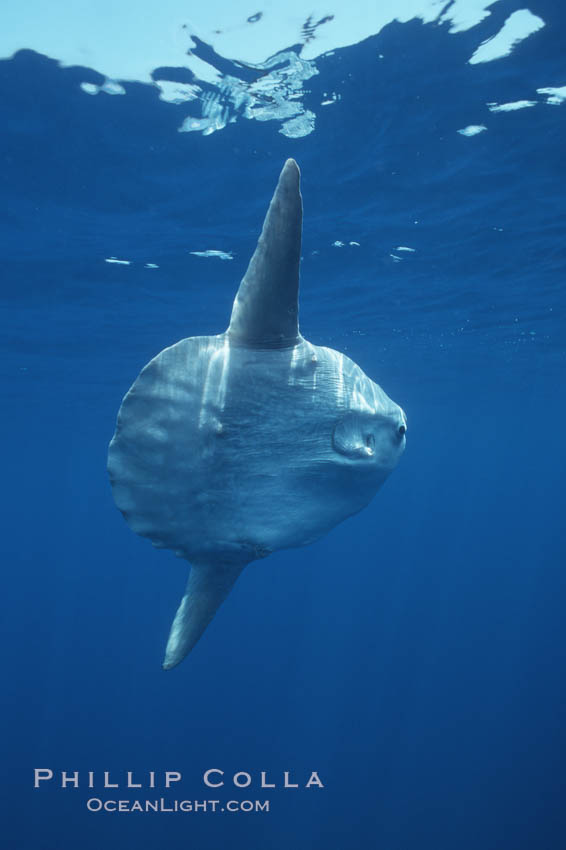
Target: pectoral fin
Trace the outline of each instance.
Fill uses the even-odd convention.
[[[185,593],[172,624],[166,648],[163,669],[168,670],[179,664],[193,648],[214,616],[218,608],[229,593],[243,568],[242,566],[224,566],[192,565]]]

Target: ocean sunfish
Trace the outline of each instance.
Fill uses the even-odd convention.
[[[406,418],[403,410],[348,357],[332,349],[311,344],[302,337],[297,323],[302,220],[299,167],[292,158],[284,165],[256,248],[235,298],[228,330],[215,336],[188,337],[165,349],[147,364],[123,399],[107,458],[115,502],[133,531],[150,539],[156,548],[168,548],[191,563],[186,591],[172,624],[162,667],[174,668],[193,648],[246,565],[277,550],[311,544],[343,520],[365,507],[396,465],[405,448]]]

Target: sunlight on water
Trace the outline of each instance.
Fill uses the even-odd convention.
[[[316,113],[304,106],[305,82],[318,72],[316,59],[381,32],[391,21],[406,22],[417,19],[425,23],[446,24],[453,35],[464,32],[483,22],[499,0],[459,0],[446,6],[445,0],[401,0],[395,3],[369,5],[361,0],[335,0],[331,7],[305,15],[304,4],[298,0],[251,14],[246,0],[230,3],[214,1],[192,9],[188,19],[184,3],[173,0],[145,9],[142,17],[134,4],[111,5],[106,16],[104,9],[108,1],[97,4],[96,12],[68,1],[58,5],[66,8],[66,26],[62,29],[53,27],[49,8],[36,0],[21,18],[12,10],[10,25],[0,33],[0,56],[10,56],[20,48],[31,48],[58,60],[64,66],[79,65],[89,67],[107,77],[101,85],[83,81],[81,88],[86,94],[126,94],[120,81],[139,81],[157,87],[161,100],[181,106],[192,102],[191,111],[180,120],[178,130],[210,135],[241,119],[277,122],[280,133],[289,138],[301,138],[316,130]],[[471,64],[486,63],[509,55],[518,44],[544,26],[544,21],[526,9],[514,10],[500,30],[479,45],[469,60]],[[332,91],[319,105],[333,104],[341,95]],[[181,70],[191,75],[190,82],[174,78]]]

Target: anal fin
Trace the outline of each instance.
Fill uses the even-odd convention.
[[[167,643],[162,669],[168,670],[179,664],[193,648],[213,618],[218,608],[229,593],[242,570],[244,566],[224,565],[192,565],[184,596],[174,618]]]

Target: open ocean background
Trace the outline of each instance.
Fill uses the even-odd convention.
[[[3,619],[3,845],[10,850],[221,850],[351,850],[557,850],[565,846],[566,586],[566,390],[566,88],[566,15],[559,2],[533,0],[527,8],[545,23],[499,59],[468,61],[521,5],[499,0],[485,19],[455,33],[448,20],[392,22],[378,32],[297,65],[303,46],[315,43],[317,26],[305,24],[276,68],[290,68],[250,105],[270,121],[244,115],[241,97],[269,72],[194,40],[194,55],[218,70],[216,82],[200,82],[192,70],[164,66],[153,78],[199,88],[164,101],[157,87],[137,80],[105,81],[104,69],[72,65],[24,40],[0,62],[2,479]],[[407,449],[399,466],[369,507],[311,547],[280,552],[248,567],[190,658],[169,674],[160,669],[165,640],[186,581],[187,564],[132,534],[112,502],[105,457],[121,398],[148,359],[182,337],[223,332],[283,162],[290,155],[301,167],[305,212],[301,282],[301,330],[308,339],[346,352],[405,409],[408,419]],[[100,798],[271,799],[268,813],[116,814],[87,812],[91,790],[33,786],[33,768],[110,772],[179,770],[184,783],[170,792],[93,792]],[[286,769],[302,784],[315,769],[326,786],[321,790],[205,789],[200,776],[210,767],[281,778]],[[492,111],[489,106],[525,101],[531,105]],[[64,33],[65,17],[54,3],[54,22]]]

